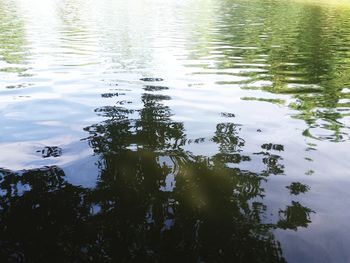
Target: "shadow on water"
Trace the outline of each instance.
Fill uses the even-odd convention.
[[[154,93],[164,89],[147,85],[141,98],[143,107],[133,110],[119,106],[100,107],[96,109],[97,114],[107,117],[104,121],[85,128],[89,135],[86,139],[99,158],[98,165],[100,173],[94,188],[86,188],[70,184],[65,178],[64,171],[55,165],[32,170],[14,171],[1,169],[0,228],[0,252],[2,258],[7,258],[9,262],[176,262],[183,260],[190,262],[284,262],[282,250],[272,231],[278,228],[295,230],[299,227],[307,227],[310,222],[310,215],[314,211],[295,201],[280,211],[276,222],[266,222],[267,205],[262,201],[265,194],[263,185],[271,175],[282,175],[284,171],[282,159],[276,152],[284,152],[284,146],[267,143],[262,145],[258,152],[250,156],[244,154],[243,148],[246,142],[240,135],[240,125],[230,122],[217,124],[215,134],[210,138],[188,139],[183,123],[171,120],[172,110],[164,104],[170,97]],[[204,142],[216,143],[219,152],[211,156],[196,155],[185,149],[185,145]],[[239,168],[240,163],[249,162],[258,157],[264,168],[259,172]],[[296,182],[284,190],[297,194],[307,192],[309,188]]]

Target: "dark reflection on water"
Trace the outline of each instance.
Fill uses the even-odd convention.
[[[141,97],[143,105],[138,111],[119,106],[97,108],[96,113],[109,117],[104,121],[86,128],[90,135],[87,139],[94,152],[99,156],[98,165],[100,172],[96,186],[92,188],[75,186],[66,181],[64,171],[56,166],[15,172],[1,169],[0,230],[1,255],[13,262],[75,262],[79,261],[104,262],[177,262],[184,259],[191,262],[285,262],[280,246],[272,231],[277,228],[294,229],[309,226],[312,210],[295,201],[279,211],[279,220],[272,223],[263,221],[266,207],[263,201],[264,191],[262,184],[271,175],[283,174],[283,165],[278,155],[270,154],[270,150],[284,151],[283,146],[267,143],[262,145],[260,155],[265,167],[260,173],[233,167],[242,162],[250,162],[250,157],[241,153],[246,140],[240,137],[240,126],[231,122],[218,124],[211,140],[218,145],[218,153],[210,157],[196,155],[182,148],[188,141],[182,122],[171,121],[171,109],[162,103],[170,97],[145,92]],[[193,143],[202,143],[205,139],[194,139]]]

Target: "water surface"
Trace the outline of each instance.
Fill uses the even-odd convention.
[[[350,228],[348,223],[350,200],[350,142],[350,9],[347,5],[283,0],[133,0],[129,1],[115,0],[0,0],[0,189],[0,256],[10,262],[306,262],[350,262]]]

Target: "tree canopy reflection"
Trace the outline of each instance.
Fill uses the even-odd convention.
[[[85,128],[89,135],[87,139],[99,158],[100,174],[94,189],[71,185],[65,178],[64,171],[56,166],[17,172],[1,169],[0,228],[0,255],[16,262],[107,262],[178,262],[185,259],[190,262],[285,262],[280,246],[273,233],[276,228],[295,230],[299,227],[307,227],[312,210],[295,201],[279,213],[280,220],[274,223],[265,223],[262,216],[267,206],[258,198],[264,195],[262,184],[272,174],[284,174],[280,156],[270,153],[271,149],[283,152],[283,146],[266,142],[254,156],[260,156],[265,168],[260,173],[238,168],[241,162],[249,162],[254,157],[242,154],[245,140],[240,137],[240,125],[230,122],[217,124],[214,137],[191,140],[187,138],[183,123],[173,121],[171,109],[163,103],[170,97],[157,94],[159,88],[152,90],[148,85],[142,97],[143,108],[132,111],[121,106],[107,106],[96,109],[96,113],[107,117],[105,121]],[[218,153],[212,156],[199,156],[183,149],[187,143],[200,143],[208,139],[218,145]]]
[[[215,81],[221,85],[229,84],[238,85],[243,89],[267,91],[264,95],[243,96],[242,100],[254,100],[286,105],[295,110],[292,117],[304,120],[307,126],[302,135],[313,139],[339,142],[349,140],[349,128],[345,120],[349,114],[349,99],[350,93],[348,88],[350,83],[349,44],[350,35],[347,29],[349,25],[349,9],[317,5],[310,5],[293,1],[268,1],[262,5],[260,1],[235,1],[225,0],[218,2],[217,22],[212,25],[205,27],[199,36],[195,33],[188,38],[188,60],[200,60],[204,58],[211,62],[198,65],[188,65],[194,68],[194,74],[204,75],[209,74],[233,76],[224,81]],[[213,53],[220,56],[212,58]]]

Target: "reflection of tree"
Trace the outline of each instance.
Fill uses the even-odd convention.
[[[310,219],[310,215],[313,211],[310,209],[301,205],[299,202],[292,201],[292,205],[287,207],[285,210],[281,210],[280,212],[280,216],[281,218],[277,225],[279,227],[283,229],[292,229],[297,230],[297,227],[307,227],[309,223],[311,223]]]
[[[283,166],[279,165],[280,159],[276,154],[273,161],[264,161],[271,157],[270,150],[283,150],[283,145],[265,144],[261,147],[265,152],[258,153],[267,168],[259,173],[240,169],[237,165],[244,161],[248,162],[252,158],[241,154],[245,142],[239,135],[239,125],[231,123],[219,123],[211,141],[218,144],[219,152],[212,157],[197,156],[182,149],[187,141],[183,124],[172,120],[170,108],[163,104],[169,97],[147,93],[142,96],[143,107],[139,110],[128,110],[122,107],[101,107],[95,112],[107,117],[105,121],[86,128],[90,135],[88,139],[92,148],[99,157],[100,175],[95,188],[90,189],[74,186],[65,181],[63,171],[57,167],[48,167],[41,169],[16,172],[1,170],[0,229],[1,254],[16,261],[40,261],[75,262],[79,261],[106,262],[161,262],[165,261],[176,262],[180,260],[214,262],[284,262],[281,249],[272,232],[276,227],[295,229],[299,226],[308,226],[310,210],[297,203],[280,212],[280,221],[274,224],[263,223],[262,215],[267,207],[256,199],[265,194],[261,184],[271,174],[283,174]],[[173,175],[174,185],[169,188],[169,179]]]
[[[340,102],[348,95],[342,93],[342,89],[350,83],[347,56],[347,52],[341,50],[348,40],[339,34],[337,28],[341,27],[343,19],[333,13],[338,11],[326,11],[320,7],[305,6],[300,14],[290,14],[299,21],[294,31],[298,34],[294,37],[284,37],[285,41],[278,41],[282,44],[280,49],[271,50],[271,72],[274,77],[273,86],[266,90],[277,93],[284,93],[291,94],[294,98],[296,102],[290,104],[291,107],[300,111],[294,117],[305,120],[308,125],[308,129],[304,133],[304,135],[318,139],[322,139],[334,141],[340,141],[345,139],[343,129],[345,126],[340,122],[344,115],[336,108],[347,106]],[[320,128],[332,132],[330,135],[314,134],[314,129]],[[285,34],[290,34],[290,28],[285,28]],[[337,52],[334,51],[334,46],[339,48]],[[342,17],[347,12],[343,12]]]
[[[6,67],[0,69],[0,71],[20,73],[26,70],[25,68],[19,67],[16,65],[21,64],[25,63],[26,57],[25,50],[24,46],[26,45],[25,33],[23,21],[17,17],[17,12],[16,7],[6,2],[0,1],[0,60],[2,60],[9,64],[18,64],[13,66],[6,65]]]
[[[240,151],[240,149],[244,144],[244,140],[239,137],[238,134],[239,130],[240,130],[239,126],[238,126],[233,123],[219,123],[216,128],[216,132],[215,135],[212,140],[218,144],[221,153],[230,153],[238,151]]]
[[[294,100],[288,105],[297,111],[294,117],[304,120],[308,126],[303,135],[317,139],[335,141],[342,141],[349,137],[349,127],[345,124],[343,119],[348,115],[348,110],[350,92],[344,92],[344,88],[349,86],[350,82],[349,59],[349,35],[348,25],[349,9],[330,8],[287,1],[279,2],[267,2],[262,5],[260,1],[219,1],[217,24],[209,25],[208,33],[215,29],[216,34],[209,35],[206,39],[199,40],[194,31],[192,38],[187,41],[190,43],[188,59],[193,60],[210,59],[210,55],[217,53],[221,56],[216,57],[206,64],[197,65],[195,71],[204,74],[232,74],[232,83],[239,84],[244,88],[255,89],[262,89],[271,93],[280,95],[289,94]],[[263,101],[281,104],[285,103],[282,96],[274,98],[244,97],[243,99]],[[218,83],[231,83],[229,80]]]
[[[1,258],[10,260],[8,262],[41,262],[57,258],[65,261],[69,255],[74,256],[80,256],[81,242],[85,239],[86,233],[82,224],[89,213],[89,207],[85,205],[83,197],[87,195],[87,190],[68,184],[64,179],[64,173],[60,168],[53,166],[16,173],[5,170],[0,171],[2,179],[0,185],[2,192],[0,200],[0,250]]]
[[[294,195],[298,195],[302,193],[305,193],[311,188],[307,185],[303,184],[299,182],[295,182],[291,183],[291,185],[286,187],[286,188],[290,190],[290,193]]]

